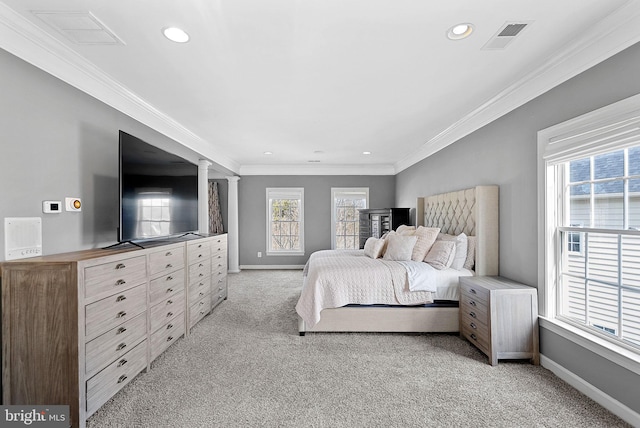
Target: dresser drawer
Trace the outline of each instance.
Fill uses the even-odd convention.
[[[115,328],[92,340],[86,344],[85,353],[85,370],[88,377],[96,373],[110,363],[126,353],[146,337],[146,333],[147,321],[146,312],[144,312]]]
[[[211,276],[211,259],[207,259],[195,263],[189,266],[189,284],[207,278]]]
[[[200,281],[194,283],[190,285],[189,290],[189,302],[191,303],[195,302],[199,300],[207,294],[211,293],[210,278]]]
[[[129,290],[108,297],[88,305],[85,308],[85,335],[89,338],[95,337],[115,327],[145,311],[146,307],[146,284],[143,284]]]
[[[206,315],[210,312],[211,308],[211,294],[208,294],[190,306],[190,310],[189,319],[189,328],[192,327]]]
[[[153,360],[168,348],[172,344],[185,333],[185,316],[179,316],[175,318],[163,328],[156,331],[151,335],[151,360]]]
[[[179,314],[184,313],[185,304],[184,299],[184,291],[181,291],[158,303],[151,308],[150,313],[150,328],[152,332],[163,326],[166,322]]]
[[[167,273],[184,268],[185,261],[184,260],[184,247],[180,246],[181,247],[174,247],[155,252],[149,254],[149,265],[150,275],[153,276],[160,274]]]
[[[214,277],[224,275],[226,275],[228,270],[227,267],[227,262],[226,257],[219,259],[215,259],[217,258],[212,259],[212,274]]]
[[[461,295],[460,310],[463,315],[470,316],[479,320],[486,325],[488,324],[488,310],[487,303],[477,299],[477,298],[466,295]]]
[[[147,347],[148,342],[145,340],[139,344],[130,351],[115,361],[102,371],[87,381],[87,393],[86,397],[87,415],[91,415],[94,412],[111,397],[134,378],[140,372],[147,366]]]
[[[85,279],[84,284],[85,298],[90,298],[112,293],[127,289],[146,281],[147,272],[146,267],[146,256],[138,256],[109,263],[88,267],[84,269],[84,273]]]
[[[488,344],[489,342],[489,328],[487,324],[483,322],[466,314],[463,314],[461,318],[461,328],[466,326],[470,332],[475,333],[477,337],[483,340]]]
[[[209,259],[211,255],[211,250],[209,242],[198,242],[194,243],[187,244],[188,263],[190,264],[202,260]]]
[[[227,276],[225,275],[221,277],[216,277],[212,278],[212,284],[211,288],[213,293],[224,293],[226,297],[227,289]]]
[[[226,292],[219,292],[217,293],[212,293],[211,297],[212,299],[212,308],[214,308],[223,301],[226,297]]]
[[[167,274],[155,279],[150,282],[149,292],[150,304],[152,305],[167,297],[172,295],[184,289],[185,278],[183,269]]]
[[[472,343],[480,349],[483,353],[487,354],[489,351],[489,341],[487,336],[483,336],[478,333],[478,331],[472,328],[467,324],[461,325],[461,331],[462,335],[468,339]]]
[[[465,295],[469,297],[477,300],[481,300],[486,303],[489,299],[489,290],[483,287],[480,287],[469,283],[461,279],[460,283],[461,295]]]

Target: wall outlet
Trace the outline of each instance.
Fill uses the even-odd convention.
[[[260,258],[262,257],[262,252],[257,252],[257,257]]]

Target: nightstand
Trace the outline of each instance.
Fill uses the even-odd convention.
[[[536,289],[502,277],[494,276],[479,276],[477,277],[460,277],[460,322],[461,336],[465,337],[489,358],[489,364],[496,366],[499,359],[530,359],[533,364],[539,365],[538,313]]]

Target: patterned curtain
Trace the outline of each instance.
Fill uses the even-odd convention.
[[[209,233],[214,234],[220,234],[224,232],[223,227],[223,223],[221,214],[219,196],[218,187],[218,183],[214,181],[209,181]]]

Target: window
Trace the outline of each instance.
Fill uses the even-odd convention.
[[[304,188],[266,188],[267,212],[267,255],[304,255]]]
[[[640,116],[630,118],[627,113],[619,122],[609,116],[610,123],[605,124],[595,119],[582,117],[540,132],[539,139],[540,167],[545,181],[541,183],[540,197],[543,204],[541,251],[541,275],[544,279],[542,316],[577,327],[596,338],[615,343],[640,354],[640,231],[640,167]]]
[[[160,236],[170,235],[171,213],[171,205],[170,190],[163,190],[151,191],[145,190],[144,192],[140,191],[138,192],[141,196],[138,200],[138,212],[137,225],[138,229],[137,236],[150,238]]]
[[[359,210],[368,208],[369,188],[332,188],[332,249],[359,249]]]

